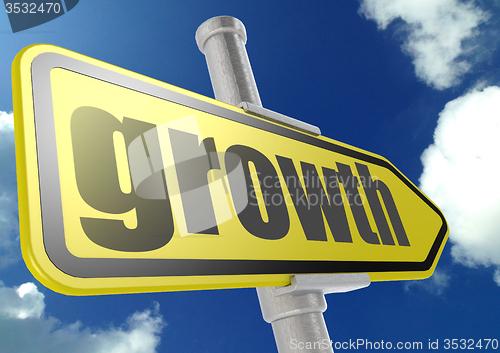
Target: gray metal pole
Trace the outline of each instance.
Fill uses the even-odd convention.
[[[332,353],[333,349],[322,313],[327,309],[325,294],[347,292],[366,287],[370,284],[369,274],[363,273],[354,273],[352,274],[328,274],[296,275],[291,277],[291,284],[283,287],[271,287],[257,288],[259,299],[264,320],[272,325],[279,353],[291,353],[295,352],[308,353]]]
[[[198,29],[195,36],[200,51],[205,55],[214,92],[216,99],[236,106],[243,102],[247,102],[262,106],[254,77],[247,54],[245,46],[247,38],[245,28],[242,22],[233,17],[227,16],[218,16],[210,19],[204,22]]]
[[[207,20],[197,29],[195,37],[199,49],[205,56],[214,92],[216,99],[233,105],[242,107],[247,112],[314,134],[320,134],[320,128],[275,112],[262,107],[260,97],[245,46],[247,38],[245,28],[242,22],[231,16],[219,16]]]
[[[327,328],[322,314],[326,309],[325,293],[346,291],[364,287],[371,283],[367,274],[355,274],[353,275],[315,275],[293,276],[291,286],[256,288],[264,319],[272,325],[279,353],[297,353],[304,352],[333,353]],[[318,128],[263,108],[245,47],[247,37],[243,23],[234,17],[222,16],[208,19],[197,29],[195,38],[200,51],[205,55],[214,92],[216,99],[237,106],[241,106],[248,112],[316,134],[321,134]]]

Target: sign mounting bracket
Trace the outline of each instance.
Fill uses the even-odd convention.
[[[315,135],[321,135],[321,131],[318,127],[304,122],[270,110],[249,102],[243,102],[237,105],[244,109],[245,112],[253,114],[270,120],[282,124],[307,132],[311,133]]]
[[[300,347],[300,342],[315,342],[320,349],[307,349],[308,352],[333,352],[328,333],[322,314],[327,308],[325,294],[334,293],[342,293],[364,288],[370,285],[369,275],[365,273],[354,273],[350,274],[325,274],[295,275],[291,277],[291,284],[287,286],[257,288],[258,295],[264,320],[272,325],[279,353],[302,351],[294,346]]]

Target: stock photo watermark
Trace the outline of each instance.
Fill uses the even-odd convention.
[[[270,206],[279,206],[284,204],[287,206],[305,206],[308,208],[319,206],[336,206],[338,207],[346,205],[353,206],[364,206],[367,202],[367,197],[363,194],[351,192],[351,187],[356,188],[360,187],[369,188],[378,181],[376,177],[367,178],[354,176],[344,178],[341,183],[336,175],[320,176],[306,171],[302,177],[294,176],[286,176],[284,177],[267,175],[262,177],[261,173],[255,172],[250,174],[251,179],[254,180],[254,184],[258,184],[258,192],[255,187],[249,193],[249,204],[253,206],[263,205],[267,207]],[[271,192],[267,190],[278,190],[284,186],[290,191],[287,193]],[[312,192],[304,193],[304,189]],[[343,184],[343,193],[340,191]]]
[[[33,0],[22,2],[17,2],[8,0],[4,0],[5,10],[8,16],[12,31],[14,33],[26,30],[43,24],[53,20],[63,15],[73,9],[78,4],[79,0],[55,0],[47,1]]]
[[[447,350],[469,350],[473,349],[480,350],[498,350],[499,346],[498,339],[482,338],[484,339],[461,339],[457,338],[449,339],[429,339],[425,341],[401,341],[395,342],[383,340],[378,340],[374,341],[367,339],[357,338],[359,339],[350,339],[347,341],[336,341],[325,339],[318,341],[302,341],[295,339],[291,339],[289,343],[290,349],[303,351],[306,350],[316,351],[321,350],[328,350],[332,348],[338,351],[343,350],[404,350],[408,351],[417,350],[421,350],[430,351],[442,349]]]

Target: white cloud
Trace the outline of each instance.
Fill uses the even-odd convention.
[[[13,128],[13,114],[0,111],[0,268],[3,268],[20,259],[19,250],[19,236],[18,217],[17,194],[15,163],[14,131]]]
[[[450,229],[450,240],[454,244],[451,251],[455,260],[469,267],[481,265],[495,267],[497,271],[495,276],[496,282],[500,285],[500,167],[499,161],[500,141],[500,87],[491,86],[482,90],[474,89],[468,93],[448,103],[440,114],[437,127],[434,133],[434,143],[427,148],[421,156],[424,170],[420,178],[420,189],[440,207],[447,219]]]
[[[500,286],[500,269],[498,266],[497,268],[494,275],[494,279],[498,286]]]
[[[435,270],[433,274],[430,278],[422,280],[409,281],[405,281],[404,286],[405,291],[409,291],[413,288],[421,288],[431,294],[441,295],[446,288],[448,287],[449,283],[450,276],[444,272]]]
[[[13,289],[3,286],[2,282],[0,282],[0,321],[2,316],[10,318],[24,319],[29,318],[40,318],[45,308],[44,301],[44,295],[37,290],[36,286],[32,283],[26,283],[17,288]]]
[[[0,111],[0,132],[3,131],[13,131],[13,112],[9,113],[2,111]]]
[[[164,322],[159,313],[159,307],[158,303],[152,310],[137,312],[130,316],[122,326],[96,330],[85,327],[79,322],[67,325],[52,317],[44,317],[44,297],[33,283],[26,283],[17,288],[5,287],[0,281],[0,352],[5,353],[31,352],[46,353],[154,353],[160,341],[160,335]]]
[[[403,48],[404,52],[412,57],[416,75],[427,84],[439,90],[451,87],[459,83],[461,77],[471,69],[471,63],[464,58],[474,51],[473,47],[466,45],[466,41],[476,37],[478,33],[478,26],[488,20],[489,14],[476,7],[472,1],[465,2],[456,0],[362,0],[359,12],[367,18],[376,22],[379,29],[384,30],[391,23],[399,19],[405,22],[404,30],[407,36]]]

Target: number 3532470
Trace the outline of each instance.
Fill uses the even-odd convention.
[[[11,13],[20,14],[18,13],[27,14],[52,13],[56,13],[56,14],[61,12],[61,7],[60,3],[53,3],[49,2],[37,4],[38,3],[19,3],[5,3],[6,11],[9,15]]]

